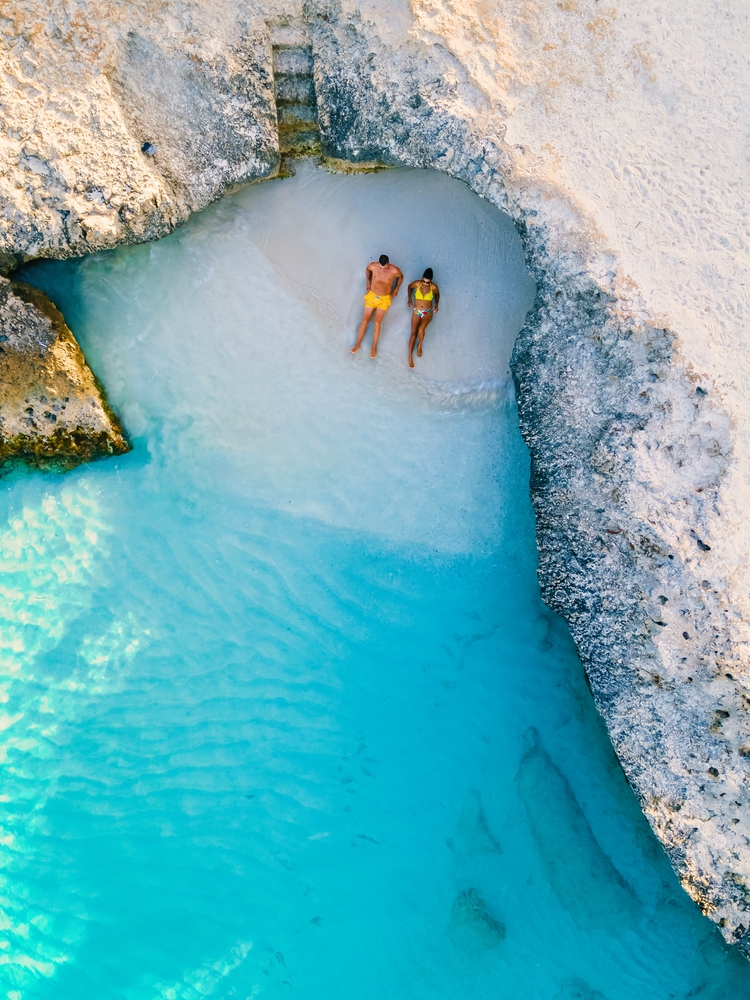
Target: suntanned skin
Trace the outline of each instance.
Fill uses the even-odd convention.
[[[397,266],[390,262],[383,266],[377,261],[369,263],[366,269],[367,292],[371,291],[377,295],[390,295],[393,300],[396,296],[403,280],[403,274]],[[365,306],[362,320],[358,333],[356,345],[352,348],[351,353],[356,353],[362,344],[370,319],[375,314],[372,349],[370,357],[375,358],[377,354],[377,346],[381,330],[382,321],[386,310]]]
[[[414,310],[418,301],[423,305],[428,305],[426,301],[415,299],[412,305],[412,294],[418,286],[422,294],[428,294],[431,287],[434,297],[432,301],[432,310],[422,317],[417,316],[416,311],[412,311],[411,324],[411,334],[409,344],[409,366],[414,368],[413,351],[418,337],[418,345],[417,356],[422,357],[422,347],[426,329],[433,318],[434,314],[438,312],[440,295],[439,288],[435,283],[423,278],[413,282],[408,287],[407,306]]]

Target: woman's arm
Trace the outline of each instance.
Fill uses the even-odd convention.
[[[407,306],[411,307],[412,303],[412,293],[418,283],[419,282],[415,281],[408,285]]]
[[[434,297],[434,312],[438,311],[440,297],[440,293],[437,284],[433,283],[432,285]]]

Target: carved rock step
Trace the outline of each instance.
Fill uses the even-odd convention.
[[[317,106],[313,73],[313,58],[311,46],[298,45],[278,45],[273,47],[274,92],[276,101],[280,150],[282,159],[297,156],[318,156],[323,153],[317,112]],[[282,163],[282,173],[286,172]]]

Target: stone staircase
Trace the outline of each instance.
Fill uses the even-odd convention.
[[[299,157],[318,157],[322,155],[322,147],[313,74],[313,58],[311,46],[299,44],[277,44],[272,47],[275,98],[277,110],[279,143],[281,157],[280,176],[288,176],[291,172],[290,160]]]

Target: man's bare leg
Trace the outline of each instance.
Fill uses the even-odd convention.
[[[365,335],[369,321],[376,309],[366,307],[363,314],[363,318],[359,328],[357,341],[354,348],[351,349],[351,353],[355,353],[359,350]]]
[[[374,359],[377,355],[377,346],[381,330],[382,321],[385,314],[385,310],[378,308],[375,312],[375,317],[372,349],[370,357]]]

